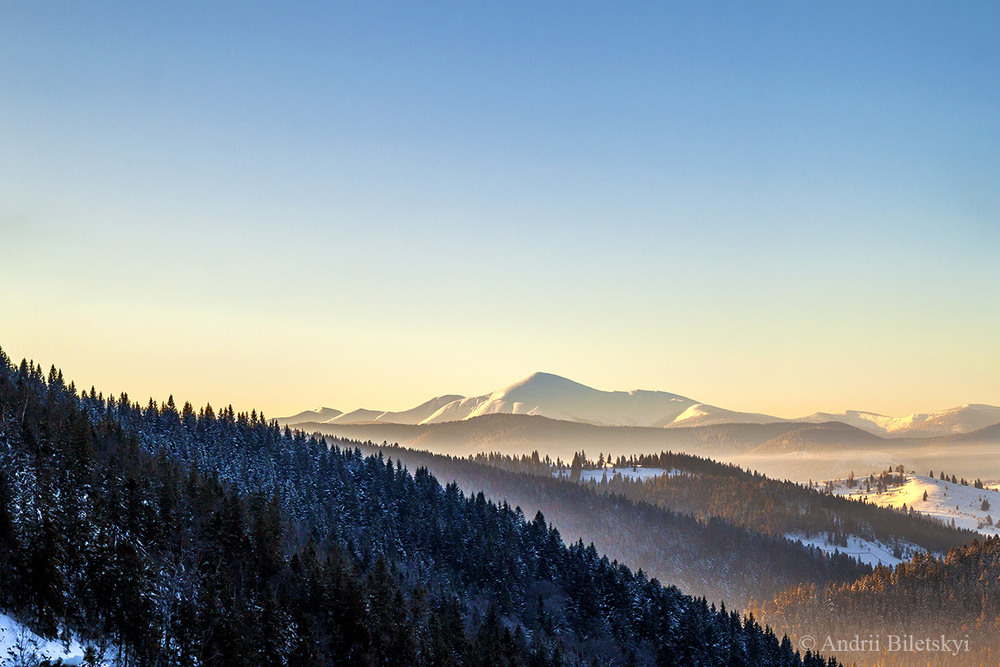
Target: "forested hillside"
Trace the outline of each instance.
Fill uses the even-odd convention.
[[[807,634],[819,640],[814,646],[819,650],[827,638],[875,637],[879,639],[878,651],[870,645],[865,650],[838,652],[838,657],[864,665],[902,667],[916,664],[955,667],[995,667],[1000,661],[1000,537],[993,537],[951,550],[944,558],[920,555],[892,569],[881,567],[853,584],[820,586],[806,585],[795,587],[767,603],[755,606],[757,615],[797,637]],[[892,650],[894,635],[900,648],[907,637],[938,642],[918,651]]]
[[[586,485],[598,491],[620,495],[704,520],[721,519],[752,531],[777,536],[795,533],[806,535],[829,534],[836,540],[852,535],[889,544],[908,543],[942,554],[951,548],[969,543],[979,535],[971,530],[959,529],[911,511],[899,510],[847,499],[825,492],[821,484],[812,489],[789,481],[775,480],[759,473],[685,453],[664,452],[659,454],[618,457],[614,463],[620,468],[656,468],[681,473],[645,478],[641,480],[608,474]],[[549,478],[561,465],[565,474],[573,469],[597,469],[597,462],[586,458],[586,454],[578,451],[571,464],[547,461],[537,455],[514,457],[497,454],[480,454],[472,459],[475,463]],[[873,484],[888,483],[885,476],[875,476]],[[860,489],[868,482],[868,477],[857,480]]]
[[[150,402],[143,407],[124,396],[106,399],[95,391],[80,392],[53,367],[46,377],[39,366],[25,362],[15,368],[0,351],[0,607],[47,636],[74,634],[124,665],[373,665],[723,664],[732,665],[831,665],[812,653],[800,658],[789,644],[752,620],[663,586],[608,559],[582,543],[566,545],[540,515],[529,521],[516,509],[465,495],[453,484],[442,487],[425,469],[411,474],[392,461],[284,431],[258,414]]]
[[[797,533],[808,535],[827,533],[841,539],[848,534],[889,543],[904,541],[934,552],[944,553],[950,548],[971,542],[977,535],[972,531],[958,529],[911,511],[891,509],[843,498],[791,482],[774,480],[758,473],[684,454],[663,453],[641,458],[640,465],[680,470],[690,474],[663,476],[643,482],[613,477],[599,487],[609,492],[617,493],[703,518],[720,517],[749,529],[774,535]]]
[[[482,457],[474,461],[426,453],[393,446],[339,442],[343,445],[354,446],[401,460],[411,468],[426,467],[440,480],[455,481],[464,489],[517,505],[531,513],[540,511],[558,525],[563,535],[594,543],[601,552],[691,592],[728,605],[745,606],[753,596],[772,595],[802,581],[823,584],[833,581],[852,581],[872,570],[845,555],[831,556],[780,536],[751,531],[719,518],[701,519],[615,494],[599,493],[594,487],[554,478],[544,462],[517,461],[517,472],[500,466],[516,460],[500,456]]]

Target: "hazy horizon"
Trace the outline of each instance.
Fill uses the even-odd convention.
[[[97,391],[117,395],[123,391],[129,394],[131,400],[143,404],[151,398],[158,402],[165,402],[169,396],[173,396],[176,402],[189,401],[197,408],[208,402],[216,408],[232,405],[239,411],[257,410],[264,413],[269,419],[287,417],[304,411],[322,408],[331,408],[346,413],[356,410],[370,410],[390,412],[404,412],[437,397],[456,394],[465,398],[487,395],[521,381],[536,373],[550,373],[546,371],[534,371],[485,390],[471,393],[448,391],[439,391],[426,394],[405,404],[387,406],[381,403],[363,404],[349,401],[342,404],[321,401],[294,406],[286,412],[267,410],[258,404],[251,403],[244,405],[228,400],[213,400],[199,401],[170,390],[162,395],[137,393],[127,388],[95,385],[75,377],[58,364],[11,353],[9,349],[0,345],[1,349],[17,364],[22,358],[30,360],[47,370],[52,364],[64,372],[66,382],[76,382],[78,390],[88,389],[92,384]],[[795,419],[822,412],[836,414],[855,410],[880,414],[892,417],[904,417],[914,414],[934,413],[968,404],[995,405],[985,401],[966,401],[949,405],[927,407],[898,413],[883,412],[863,406],[835,409],[820,406],[805,412],[793,414],[781,414],[759,410],[749,410],[713,401],[667,388],[653,387],[598,387],[580,379],[551,373],[598,391],[612,392],[652,391],[676,394],[700,403],[738,412],[760,413],[784,419]],[[342,394],[349,395],[350,391],[341,391]]]
[[[418,406],[435,398],[450,395],[458,395],[464,398],[489,395],[507,388],[530,378],[536,374],[554,375],[602,392],[620,392],[649,391],[675,394],[691,399],[696,402],[726,409],[733,409],[728,406],[718,404],[679,392],[655,387],[610,388],[596,387],[578,379],[544,371],[535,371],[504,384],[482,392],[462,394],[448,391],[441,391],[428,395],[406,406],[386,408],[379,405],[355,405],[351,407],[345,407],[323,403],[308,406],[296,411],[296,413],[324,408],[340,410],[343,414],[356,410],[379,410],[387,412],[401,412]],[[835,413],[856,410],[864,412],[879,412],[863,407],[856,407],[842,410],[828,410],[824,408],[818,408],[808,413],[792,415],[781,415],[769,413],[771,416],[789,419],[808,416],[814,413]],[[985,404],[981,401],[967,401],[962,403],[936,408],[917,410],[906,413],[893,415],[886,413],[879,413],[886,416],[903,417],[913,414],[927,414],[971,404]],[[275,417],[291,416],[290,414],[271,415]],[[736,412],[748,412],[743,409]]]
[[[857,409],[898,416],[974,403],[999,405],[1000,171],[1000,7],[990,2],[934,7],[905,4],[637,5],[626,8],[587,4],[257,6],[244,4],[123,6],[55,2],[0,6],[0,248],[0,344],[12,358],[57,365],[78,385],[160,401],[168,396],[284,416],[320,404],[342,409],[404,410],[441,393],[483,394],[542,369],[603,390],[656,389],[734,410],[790,417]]]

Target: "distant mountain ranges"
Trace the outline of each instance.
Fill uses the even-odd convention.
[[[893,417],[870,412],[818,413],[792,420],[763,414],[732,411],[664,391],[600,391],[554,374],[538,372],[500,390],[474,397],[447,395],[435,397],[407,411],[397,412],[360,409],[346,413],[325,407],[278,419],[281,424],[353,438],[432,444],[440,451],[446,442],[506,445],[537,440],[560,440],[571,435],[576,443],[609,438],[605,428],[593,432],[586,427],[628,428],[628,440],[649,441],[654,446],[690,445],[693,440],[703,445],[741,444],[741,448],[768,452],[797,451],[819,445],[867,446],[889,439],[944,439],[968,443],[1000,440],[1000,407],[972,403],[939,412]],[[501,415],[544,417],[540,420],[510,419]],[[663,433],[674,429],[682,433]]]

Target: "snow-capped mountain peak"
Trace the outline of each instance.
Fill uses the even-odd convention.
[[[602,425],[629,426],[663,426],[696,401],[667,392],[645,391],[601,391],[551,373],[536,372],[510,385],[484,395],[459,400],[444,406],[422,423],[433,423],[466,419],[487,414],[524,414],[544,416],[554,419]]]
[[[901,417],[888,416],[872,412],[849,410],[842,413],[827,413],[819,412],[796,421],[816,423],[830,421],[839,421],[881,436],[915,435],[925,437],[932,437],[968,433],[1000,422],[1000,407],[981,404],[964,404],[958,407],[930,413],[916,413]]]
[[[378,422],[415,425],[465,420],[486,415],[501,414],[536,415],[558,420],[605,426],[690,427],[730,424],[761,424],[790,421],[809,423],[839,422],[881,437],[915,436],[920,437],[935,437],[969,433],[1000,423],[1000,407],[981,404],[967,404],[933,413],[917,413],[902,417],[894,417],[868,411],[850,410],[840,413],[818,412],[800,419],[788,420],[764,414],[734,411],[702,403],[674,393],[647,390],[615,391],[599,390],[550,372],[535,372],[511,384],[478,396],[468,397],[452,394],[435,397],[411,409],[400,412],[360,409],[345,413],[326,407],[304,412],[278,421],[290,425],[314,422],[340,425]]]

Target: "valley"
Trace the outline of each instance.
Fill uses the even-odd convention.
[[[1000,408],[975,403],[943,411],[892,418],[866,412],[818,413],[794,420],[713,408],[673,393],[657,391],[605,392],[550,374],[537,372],[509,386],[471,399],[451,395],[435,398],[411,410],[399,413],[364,410],[343,414],[327,408],[327,412],[309,411],[277,421],[311,433],[360,441],[385,442],[455,456],[492,452],[521,455],[541,450],[554,458],[567,459],[580,450],[627,456],[681,450],[767,473],[772,477],[803,482],[876,472],[901,462],[909,471],[947,468],[960,476],[1000,479],[1000,458],[992,454],[1000,449]]]
[[[76,389],[53,367],[47,375],[31,362],[14,366],[3,357],[0,397],[3,466],[0,474],[0,536],[7,549],[0,563],[7,644],[13,652],[54,651],[52,640],[64,637],[67,665],[86,653],[94,664],[142,662],[170,651],[178,663],[205,661],[211,654],[365,655],[365,659],[461,654],[463,664],[476,664],[475,654],[498,651],[557,664],[578,664],[566,654],[662,665],[665,655],[696,655],[693,634],[651,635],[642,626],[687,618],[688,627],[743,635],[723,650],[755,665],[754,655],[793,655],[794,648],[749,617],[719,613],[723,609],[747,610],[795,640],[806,623],[845,629],[866,621],[861,607],[834,623],[815,608],[815,591],[861,591],[884,572],[919,573],[917,565],[949,560],[997,532],[990,514],[1000,495],[986,483],[944,473],[938,479],[906,471],[902,464],[878,473],[802,483],[683,450],[652,452],[654,445],[699,443],[702,449],[747,457],[802,456],[803,452],[771,452],[808,442],[819,466],[824,448],[846,465],[853,449],[838,449],[838,436],[891,441],[842,423],[719,424],[680,428],[601,426],[534,415],[497,413],[433,424],[325,424],[324,428],[413,430],[447,436],[459,456],[295,430],[252,414],[150,401],[148,405]],[[497,439],[521,433],[520,448],[557,434],[567,446],[593,442],[598,456],[556,448],[522,454],[474,451],[492,440],[463,439],[492,430]],[[271,609],[260,639],[223,647],[257,608]],[[664,606],[666,617],[636,615],[617,604],[626,590]],[[305,576],[326,578],[324,598],[309,603]],[[324,630],[331,600],[351,611]],[[195,600],[221,593],[219,618]],[[207,567],[214,553],[228,574],[219,582]],[[925,574],[892,594],[917,595]],[[985,437],[980,430],[957,435],[969,448]],[[454,620],[447,632],[433,621],[443,612]],[[973,619],[953,610],[948,628]],[[991,655],[976,634],[976,659]],[[218,638],[197,634],[207,623],[218,629]],[[615,453],[644,440],[645,452]],[[80,597],[89,588],[105,591],[93,601]],[[969,612],[990,615],[992,601]],[[810,652],[797,659],[805,666],[818,657]],[[76,487],[94,490],[82,497],[69,492]],[[891,440],[904,448],[917,439]]]
[[[1000,667],[1000,2],[927,3],[749,2],[12,2],[0,11],[0,667]]]

